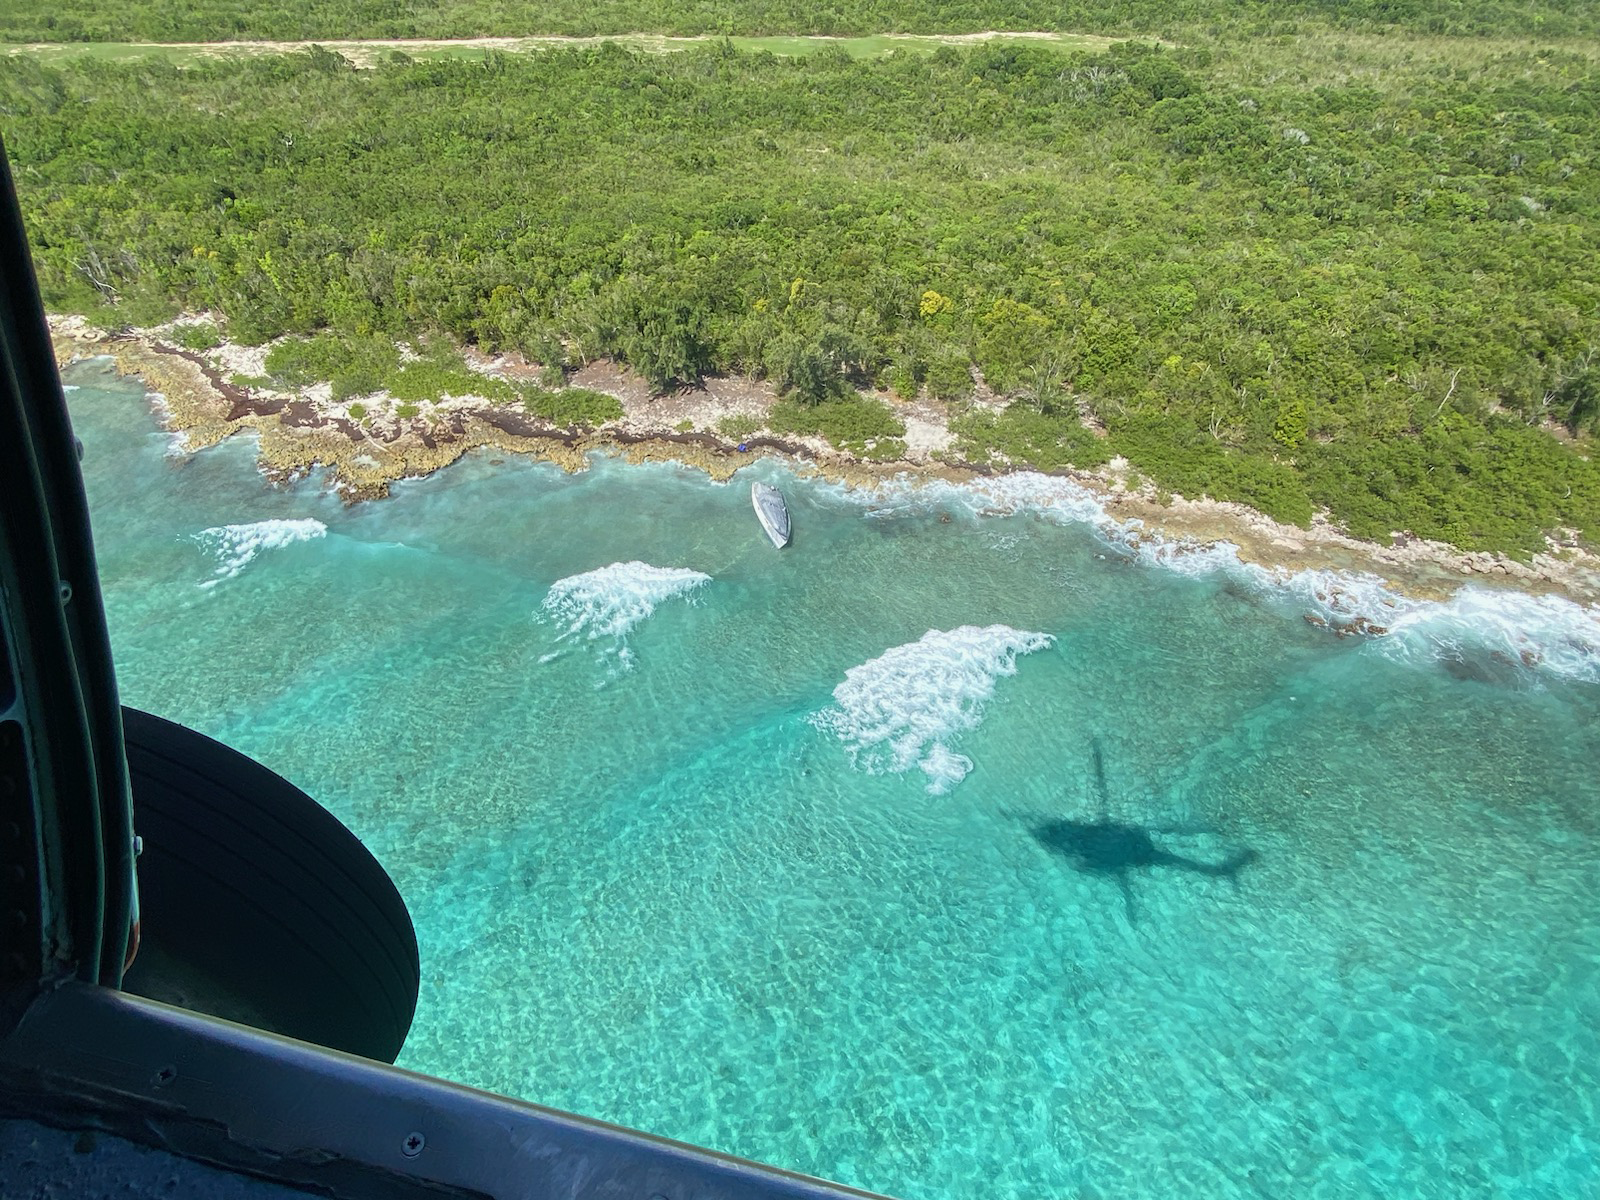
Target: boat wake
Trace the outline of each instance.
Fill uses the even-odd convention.
[[[810,718],[816,727],[839,737],[857,767],[870,774],[901,773],[917,766],[927,778],[929,794],[944,794],[961,782],[974,766],[971,759],[950,748],[960,733],[977,728],[999,677],[1015,675],[1017,656],[1046,648],[1055,641],[1049,635],[994,625],[986,627],[964,626],[948,631],[931,630],[916,642],[891,649],[879,657],[846,672],[845,680],[833,691],[835,704]]]
[[[955,510],[976,518],[1032,513],[1061,525],[1087,525],[1107,548],[1145,565],[1194,578],[1223,578],[1289,617],[1299,617],[1336,635],[1361,637],[1371,654],[1406,664],[1439,666],[1463,678],[1509,682],[1543,673],[1580,682],[1600,683],[1600,609],[1559,597],[1465,585],[1446,601],[1408,598],[1375,575],[1327,570],[1269,568],[1241,561],[1237,545],[1224,541],[1205,543],[1152,535],[1139,520],[1121,521],[1109,515],[1096,493],[1067,479],[1025,472],[962,483],[896,483],[860,497],[872,515],[892,516]]]
[[[542,604],[544,616],[561,627],[557,641],[579,640],[602,643],[601,654],[614,654],[624,669],[632,667],[633,655],[625,642],[632,630],[651,615],[662,601],[690,594],[711,580],[709,575],[686,568],[657,567],[637,560],[608,566],[562,579],[551,586]],[[559,653],[551,653],[540,661],[554,661]]]
[[[208,528],[192,536],[194,541],[213,554],[218,564],[213,576],[198,583],[199,588],[208,589],[237,576],[262,552],[325,536],[328,528],[315,518],[277,519]]]

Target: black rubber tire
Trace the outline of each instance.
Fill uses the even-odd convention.
[[[304,792],[254,760],[182,725],[125,706],[123,721],[132,788],[134,827],[145,847],[138,862],[142,937],[141,953],[124,978],[125,990],[381,1061],[394,1062],[410,1029],[421,977],[415,932],[403,899],[380,864],[349,830]]]

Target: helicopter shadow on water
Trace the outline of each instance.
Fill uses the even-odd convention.
[[[1119,886],[1130,923],[1138,920],[1132,877],[1135,871],[1171,868],[1237,882],[1237,875],[1260,856],[1253,849],[1239,848],[1220,861],[1208,861],[1165,850],[1155,839],[1157,835],[1184,836],[1216,834],[1213,828],[1193,825],[1162,827],[1127,823],[1112,819],[1101,745],[1097,737],[1091,743],[1093,772],[1097,795],[1096,820],[1039,819],[1037,815],[1012,814],[1028,821],[1033,838],[1047,851],[1066,860],[1077,871],[1114,880]]]

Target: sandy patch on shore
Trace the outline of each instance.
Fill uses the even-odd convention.
[[[184,437],[183,451],[201,450],[245,427],[260,432],[262,467],[275,479],[296,478],[321,465],[348,501],[382,497],[395,480],[429,474],[476,448],[488,447],[556,463],[568,471],[583,470],[593,452],[617,453],[634,462],[671,461],[697,468],[722,481],[765,456],[779,456],[835,481],[866,488],[903,475],[960,482],[991,471],[946,459],[953,442],[946,409],[933,401],[889,402],[906,426],[907,460],[890,463],[863,462],[817,438],[776,437],[766,430],[722,436],[717,427],[731,417],[764,424],[778,395],[768,382],[732,377],[706,380],[699,386],[655,396],[644,379],[610,360],[591,363],[572,375],[571,384],[612,395],[623,404],[624,418],[592,432],[561,429],[483,397],[454,397],[407,418],[383,395],[333,405],[327,384],[291,393],[234,385],[231,378],[261,376],[266,349],[223,345],[199,354],[161,341],[170,328],[108,333],[75,316],[50,318],[58,364],[107,353],[120,373],[140,376],[159,400],[163,423]],[[1163,500],[1149,483],[1131,492],[1125,486],[1125,463],[1089,472],[1064,471],[1061,476],[1092,491],[1111,518],[1141,521],[1149,536],[1201,546],[1225,541],[1235,546],[1242,561],[1267,567],[1370,573],[1411,595],[1442,598],[1469,581],[1600,603],[1600,559],[1577,545],[1555,543],[1528,564],[1401,535],[1388,546],[1353,538],[1322,517],[1304,529],[1279,523],[1241,504],[1176,496]],[[514,356],[469,355],[469,363],[485,374],[515,379],[537,378],[539,367]]]
[[[774,388],[765,382],[736,377],[706,379],[699,387],[682,389],[660,396],[650,396],[647,388],[624,384],[611,393],[623,400],[626,420],[640,427],[675,429],[687,421],[700,430],[715,431],[721,421],[742,418],[764,428],[778,397]],[[627,377],[632,373],[610,363],[589,368]],[[582,383],[586,371],[580,371],[572,381],[579,386],[593,386]]]
[[[231,376],[260,377],[266,375],[265,360],[271,348],[271,344],[255,347],[241,346],[230,343],[224,343],[210,353],[220,369]]]
[[[949,453],[956,441],[949,425],[949,414],[943,405],[925,400],[898,403],[887,397],[883,397],[904,424],[906,431],[904,436],[908,461],[926,463]]]

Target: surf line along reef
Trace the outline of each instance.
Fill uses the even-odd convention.
[[[530,364],[509,356],[464,355],[482,394],[447,395],[427,410],[384,393],[337,401],[327,383],[285,388],[266,378],[264,361],[271,346],[247,347],[223,341],[198,351],[175,340],[192,317],[149,329],[103,330],[76,316],[51,316],[49,325],[59,366],[105,355],[119,374],[142,378],[177,454],[198,452],[244,429],[258,435],[260,469],[275,482],[293,480],[320,466],[348,503],[383,497],[396,480],[425,476],[478,449],[525,455],[580,472],[594,453],[618,454],[633,462],[667,461],[698,468],[720,482],[764,457],[776,456],[829,481],[868,489],[902,481],[943,481],[972,488],[988,510],[1003,512],[1033,501],[1015,482],[1038,474],[964,461],[943,404],[887,402],[905,432],[882,458],[873,443],[839,446],[818,435],[775,433],[769,424],[780,397],[769,383],[733,378],[708,378],[698,387],[656,396],[643,379],[611,361],[597,361],[577,372],[563,391],[590,402],[575,418],[556,405],[546,414],[497,393],[538,373]],[[1352,537],[1319,513],[1307,529],[1279,522],[1242,504],[1162,493],[1118,458],[1100,468],[1052,470],[1049,480],[1095,513],[1129,549],[1168,558],[1230,547],[1241,562],[1286,575],[1306,571],[1375,576],[1401,595],[1440,600],[1469,582],[1533,593],[1561,595],[1585,605],[1600,604],[1600,559],[1577,544],[1555,544],[1524,563],[1499,554],[1464,551],[1444,543],[1401,535],[1389,546]],[[1383,633],[1380,615],[1341,611],[1341,597],[1318,597],[1332,615],[1307,615],[1340,633]]]

